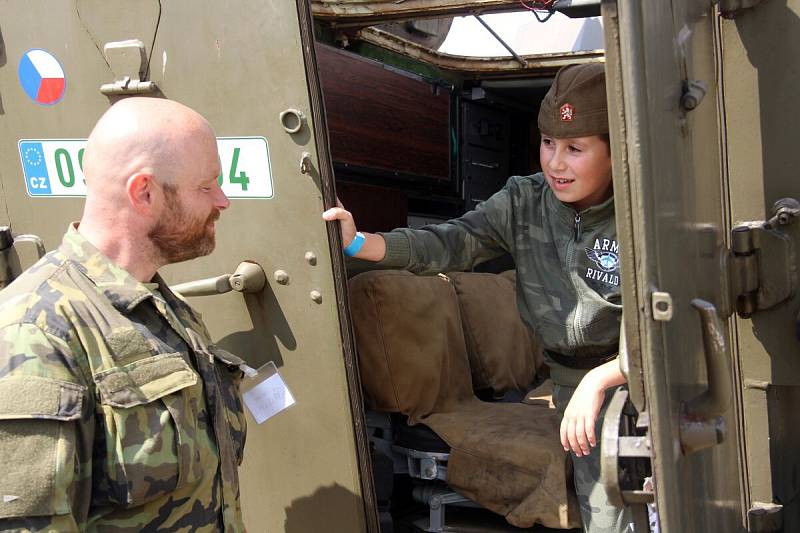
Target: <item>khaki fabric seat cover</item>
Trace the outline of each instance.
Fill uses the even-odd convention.
[[[543,355],[540,343],[524,324],[517,309],[514,271],[500,275],[488,273],[456,272],[446,274],[452,281],[458,298],[464,334],[472,375],[474,389],[490,388],[499,394],[511,390],[526,390],[534,380],[537,371],[543,363]]]
[[[417,276],[401,271],[371,271],[350,279],[350,303],[359,357],[360,371],[368,407],[379,411],[403,413],[408,416],[409,424],[424,423],[451,446],[448,468],[448,483],[454,489],[482,506],[506,517],[508,522],[519,527],[529,527],[536,523],[555,528],[577,527],[580,522],[576,500],[569,487],[568,459],[559,442],[557,414],[554,409],[541,405],[484,403],[474,396],[458,301],[453,284],[444,276]]]

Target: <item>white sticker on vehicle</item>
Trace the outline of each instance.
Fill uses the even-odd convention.
[[[86,195],[85,179],[82,170],[86,139],[40,139],[36,140],[22,139],[18,144],[27,193],[33,197],[80,197]],[[263,137],[222,137],[217,139],[222,172],[218,179],[222,189],[228,198],[235,199],[253,198],[258,199],[273,199],[274,192],[268,141]]]

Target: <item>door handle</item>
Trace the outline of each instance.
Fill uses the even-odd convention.
[[[693,453],[723,442],[726,430],[723,415],[730,405],[732,394],[730,353],[727,335],[723,323],[715,306],[709,302],[695,298],[691,303],[692,307],[698,311],[701,323],[708,387],[703,393],[683,404],[683,412],[680,419],[680,441],[684,454]]]
[[[37,254],[37,258],[40,259],[46,254],[46,249],[43,240],[39,237],[35,235],[31,234],[22,234],[14,237],[13,242],[15,244],[23,242],[29,242],[33,244],[36,249]]]
[[[652,441],[649,434],[643,434],[649,427],[649,413],[639,413],[635,423],[631,415],[632,406],[629,402],[628,391],[622,388],[615,392],[606,410],[602,430],[601,461],[601,478],[610,502],[617,506],[628,505],[633,509],[637,530],[646,531],[647,513],[642,504],[651,503],[654,498],[653,492],[643,488],[643,479],[651,474]],[[727,334],[722,321],[714,305],[701,299],[695,299],[690,304],[698,312],[701,322],[704,352],[708,377],[708,387],[703,393],[683,404],[679,420],[680,441],[683,454],[690,454],[721,443],[725,433],[725,420],[721,415],[729,408],[732,396],[730,353]]]
[[[233,274],[227,274],[205,279],[187,282],[170,287],[172,291],[186,297],[222,294],[232,291],[251,294],[261,292],[266,285],[266,276],[262,267],[257,263],[250,261],[240,263]]]
[[[46,253],[44,242],[40,237],[31,234],[13,235],[10,227],[3,225],[0,229],[0,289],[4,288],[12,282],[18,274],[17,270],[24,269],[19,263],[18,258],[12,261],[11,256],[12,249],[18,244],[24,242],[28,242],[33,244],[36,250],[37,260],[42,258]]]

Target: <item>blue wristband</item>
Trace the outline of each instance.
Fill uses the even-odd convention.
[[[362,232],[357,232],[354,238],[348,246],[344,248],[343,253],[347,256],[351,257],[356,255],[360,250],[365,242],[365,237]]]

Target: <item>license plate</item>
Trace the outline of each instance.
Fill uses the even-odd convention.
[[[86,140],[78,139],[45,139],[33,140],[23,139],[18,144],[27,193],[32,197],[80,197],[86,195],[86,186],[82,169]],[[273,198],[274,194],[268,143],[264,137],[219,137],[217,141],[222,173],[217,179],[227,198],[236,199],[250,198],[267,199]]]

